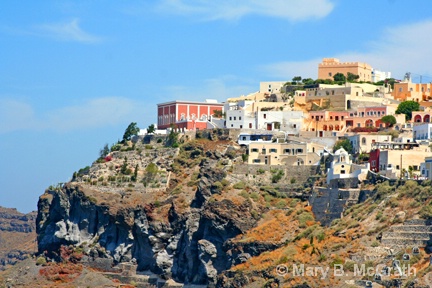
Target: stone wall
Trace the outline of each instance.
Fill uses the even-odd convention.
[[[294,178],[296,183],[302,183],[307,182],[310,177],[320,173],[320,166],[316,165],[293,166],[271,165],[265,165],[243,164],[237,164],[233,166],[233,174],[237,174],[246,175],[246,174],[253,175],[261,175],[263,171],[268,172],[272,170],[283,170],[284,174],[282,180],[289,181]]]

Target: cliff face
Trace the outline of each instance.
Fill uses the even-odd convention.
[[[135,259],[138,265],[138,270],[149,270],[165,278],[172,278],[179,282],[203,284],[215,283],[217,275],[239,261],[238,254],[230,252],[224,245],[230,239],[254,226],[257,222],[251,215],[251,201],[245,201],[240,205],[236,205],[230,200],[214,201],[210,200],[211,196],[220,192],[218,183],[227,175],[223,170],[215,168],[216,160],[201,161],[196,189],[190,200],[176,200],[178,197],[172,195],[152,201],[134,201],[136,195],[120,195],[116,193],[104,192],[103,201],[95,196],[102,194],[80,184],[70,183],[59,189],[48,191],[40,197],[38,204],[37,227],[39,252],[56,258],[61,245],[73,245],[83,247],[85,253],[92,258],[99,257],[113,259],[114,263],[125,262]],[[115,203],[125,202],[114,210],[108,199]]]
[[[0,270],[2,270],[8,265],[14,265],[19,261],[29,257],[29,255],[35,251],[36,245],[35,241],[36,237],[35,221],[36,219],[36,212],[25,214],[19,212],[15,209],[0,207]]]

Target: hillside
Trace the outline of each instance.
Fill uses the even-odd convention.
[[[36,251],[36,212],[25,214],[19,212],[15,209],[0,207],[0,271],[4,270],[20,261],[25,259]]]
[[[84,278],[115,287],[121,283],[142,287],[162,286],[173,287],[191,284],[218,287],[365,287],[367,281],[374,281],[373,287],[393,287],[399,280],[395,273],[375,279],[384,266],[392,267],[397,259],[400,266],[409,264],[416,269],[416,276],[408,275],[400,281],[408,287],[430,287],[429,247],[432,230],[428,220],[432,215],[431,201],[432,187],[428,181],[419,183],[412,181],[390,184],[386,182],[375,185],[365,184],[361,188],[368,193],[354,205],[347,206],[341,219],[336,219],[327,227],[317,222],[307,199],[314,191],[314,187],[325,182],[319,171],[303,170],[297,167],[272,167],[245,165],[245,151],[223,134],[216,131],[209,135],[203,133],[199,139],[181,137],[178,149],[170,147],[163,138],[144,139],[115,146],[108,155],[74,174],[73,181],[49,189],[40,197],[36,225],[38,236],[38,266],[27,263],[27,274],[15,270],[9,271],[9,285],[16,281],[26,285],[22,275],[33,275],[33,287],[47,285],[54,282],[58,285],[80,285]],[[371,273],[358,275],[356,267],[381,267]],[[305,264],[305,275],[293,275],[293,268]],[[344,275],[334,275],[334,265],[344,266]],[[314,267],[330,268],[325,275]],[[404,260],[404,254],[409,254],[410,260]]]

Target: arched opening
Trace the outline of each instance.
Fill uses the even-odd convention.
[[[346,104],[347,108],[347,109],[351,109],[351,101],[349,100],[347,100],[347,106]]]
[[[421,115],[416,115],[414,118],[414,122],[418,123],[422,122],[422,118]]]
[[[424,116],[423,122],[429,123],[430,121],[430,114],[429,116],[428,114]]]
[[[374,121],[372,119],[368,119],[367,121],[366,119],[365,126],[368,127],[372,127],[374,125]]]
[[[335,128],[336,131],[339,131],[340,129],[339,125],[336,125]]]
[[[327,125],[323,125],[323,130],[326,131],[327,131],[328,128]]]
[[[333,131],[334,130],[333,125],[329,125],[329,131]]]

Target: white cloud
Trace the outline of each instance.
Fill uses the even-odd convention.
[[[236,1],[226,0],[213,1],[205,0],[163,0],[161,4],[157,7],[158,10],[167,13],[189,16],[190,15],[195,15],[201,19],[209,21],[216,20],[237,20],[247,15],[253,14],[286,19],[292,21],[300,21],[310,19],[317,19],[325,17],[333,10],[334,6],[331,0],[307,0],[297,1],[275,0],[270,1],[266,0],[240,0]]]
[[[144,110],[144,104],[122,97],[103,97],[89,100],[80,104],[43,112],[37,113],[33,107],[27,103],[8,99],[0,99],[0,134],[14,131],[29,130],[48,130],[62,132],[80,129],[84,130],[117,125],[118,124],[126,123],[131,120],[132,115],[137,115]]]
[[[22,102],[17,101],[10,99],[0,99],[0,134],[18,130],[21,130],[37,126],[36,122],[35,115],[33,108],[29,104]]]
[[[230,75],[226,75],[218,78],[207,79],[193,87],[179,86],[170,86],[166,88],[167,94],[170,98],[162,99],[158,102],[170,101],[174,99],[180,100],[203,101],[206,99],[215,99],[222,102],[231,97],[237,97],[241,95],[251,93],[259,90],[259,83],[251,83],[250,80],[243,79]]]
[[[79,19],[73,19],[70,21],[65,23],[45,24],[36,26],[35,33],[38,35],[44,36],[51,37],[58,40],[65,41],[71,41],[87,43],[94,43],[102,41],[102,38],[92,35],[86,32],[80,27],[79,23]]]
[[[353,52],[349,51],[336,55],[322,55],[322,57],[334,57],[339,59],[343,62],[359,61],[368,63],[374,68],[382,71],[391,72],[393,78],[403,78],[404,73],[409,71],[413,73],[424,75],[423,82],[428,81],[432,81],[432,55],[429,50],[432,45],[432,38],[428,36],[432,30],[432,20],[411,24],[388,28],[384,30],[380,39],[365,43],[364,48],[364,52]],[[317,58],[305,61],[288,61],[266,65],[262,67],[273,77],[280,77],[288,80],[297,75],[304,77],[317,78],[317,65],[321,62],[322,58]]]

